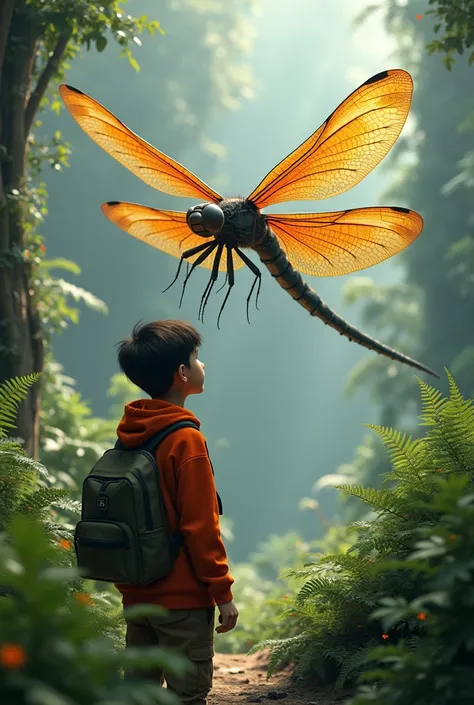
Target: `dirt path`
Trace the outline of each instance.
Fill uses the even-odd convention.
[[[243,654],[234,655],[226,654],[216,654],[214,660],[214,687],[208,699],[209,705],[245,705],[249,702],[262,702],[267,705],[273,700],[281,700],[281,705],[342,705],[348,694],[334,694],[329,691],[317,690],[304,690],[295,686],[290,680],[291,671],[287,669],[276,674],[268,681],[266,677],[266,664],[268,656],[262,651],[251,656]]]

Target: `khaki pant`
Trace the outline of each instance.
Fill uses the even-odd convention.
[[[128,677],[135,675],[162,683],[165,677],[167,687],[176,694],[184,705],[206,705],[206,698],[212,686],[214,648],[213,650],[215,608],[180,610],[170,610],[168,614],[163,616],[143,617],[127,620],[127,611],[125,607],[124,614],[127,623],[126,640],[126,647],[160,646],[175,649],[187,657],[190,663],[190,669],[187,675],[181,678],[161,672],[155,669],[138,673],[127,672]]]

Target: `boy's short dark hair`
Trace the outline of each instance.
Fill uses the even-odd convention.
[[[182,363],[189,368],[190,362],[190,355],[201,345],[202,339],[198,331],[190,324],[184,321],[172,320],[160,320],[152,322],[144,323],[140,322],[135,325],[131,336],[118,344],[118,360],[120,368],[127,378],[153,398],[159,397],[167,392],[172,384],[175,372]]]

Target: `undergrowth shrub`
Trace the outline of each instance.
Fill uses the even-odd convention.
[[[474,410],[472,402],[462,397],[451,375],[447,372],[450,391],[449,399],[419,379],[422,402],[420,424],[427,429],[425,437],[415,439],[390,428],[368,426],[382,438],[393,467],[384,476],[384,486],[380,489],[351,485],[338,486],[344,494],[357,497],[369,505],[375,515],[374,520],[353,522],[349,527],[355,542],[346,552],[314,557],[301,569],[288,573],[304,583],[281,617],[297,626],[292,638],[266,639],[251,649],[250,653],[268,647],[271,651],[268,677],[282,662],[295,664],[294,676],[298,680],[311,678],[321,683],[335,682],[336,689],[352,685],[371,659],[375,647],[398,646],[405,654],[417,649],[424,628],[423,611],[403,613],[387,627],[370,617],[381,601],[402,600],[410,604],[427,591],[428,577],[425,571],[419,569],[419,559],[409,560],[420,532],[436,530],[443,522],[443,509],[432,500],[440,493],[439,478],[459,478],[465,481],[465,493],[470,492],[474,473]]]
[[[410,602],[403,596],[385,600],[380,608],[374,612],[373,619],[379,619],[388,633],[396,623],[417,616],[422,622],[422,634],[416,649],[410,649],[400,643],[373,650],[369,655],[369,668],[361,677],[361,681],[372,684],[360,686],[358,696],[352,701],[352,705],[365,705],[382,702],[388,705],[467,705],[473,702],[474,662],[474,497],[471,477],[467,474],[438,479],[437,491],[431,502],[432,511],[440,515],[440,521],[436,526],[420,528],[413,552],[406,558],[413,570],[427,577],[424,591]],[[387,572],[393,569],[388,562],[379,568]]]
[[[41,377],[36,374],[10,380],[0,385],[0,702],[10,705],[167,705],[178,705],[178,700],[169,692],[152,683],[123,681],[122,670],[127,665],[133,668],[155,666],[184,675],[185,665],[179,656],[165,649],[123,649],[123,621],[118,597],[107,591],[100,593],[94,592],[94,583],[82,580],[74,567],[73,526],[57,519],[54,507],[74,517],[80,510],[80,504],[69,499],[70,489],[50,487],[50,475],[42,464],[28,457],[19,441],[6,436],[14,428],[18,405],[26,396],[28,388]],[[138,614],[163,613],[160,608],[145,605],[133,609]]]

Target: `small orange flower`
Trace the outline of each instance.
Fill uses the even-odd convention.
[[[46,248],[44,244],[41,244],[40,246],[40,250],[43,254],[44,253],[46,252]]]
[[[24,250],[24,255],[27,260],[30,256],[30,251],[27,249]]]
[[[66,539],[62,538],[61,538],[59,542],[60,549],[61,548],[65,550],[69,550],[71,547],[71,542]]]
[[[75,595],[75,599],[80,603],[88,606],[92,604],[93,602],[89,594],[87,593],[76,593]]]
[[[26,663],[26,651],[20,644],[4,643],[0,648],[0,662],[3,667],[10,669],[14,669],[19,668]]]
[[[421,20],[423,16],[422,14],[417,14],[416,17],[417,20]]]
[[[426,619],[426,614],[422,612],[417,615],[417,619],[421,621],[425,621]]]
[[[381,635],[384,640],[387,640],[389,637],[389,635],[384,633],[384,634]]]
[[[442,468],[439,468],[435,471],[439,473],[443,472]]]
[[[27,508],[29,512],[30,511],[32,510],[32,506],[28,506]]]
[[[285,599],[288,599],[288,597],[289,596],[285,595],[284,594],[283,599],[287,600]]]

